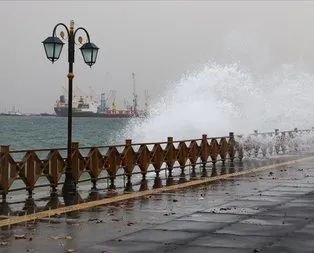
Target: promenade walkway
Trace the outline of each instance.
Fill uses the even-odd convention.
[[[0,251],[5,253],[28,252],[56,253],[61,252],[103,253],[146,252],[193,252],[197,253],[208,252],[212,253],[259,252],[293,253],[314,252],[314,157],[293,161],[302,158],[300,155],[291,155],[279,159],[252,159],[241,164],[236,163],[234,168],[225,167],[217,167],[217,175],[223,174],[232,170],[239,172],[268,165],[258,171],[207,183],[200,186],[163,192],[126,201],[63,214],[53,218],[45,217],[34,223],[29,222],[1,228]],[[280,166],[270,165],[276,163],[292,161]]]

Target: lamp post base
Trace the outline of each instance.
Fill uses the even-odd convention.
[[[76,193],[76,184],[74,178],[73,180],[71,169],[70,171],[68,167],[65,173],[65,180],[63,184],[62,191],[65,194],[71,194]]]

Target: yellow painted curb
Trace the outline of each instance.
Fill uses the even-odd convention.
[[[216,181],[239,176],[261,171],[282,166],[310,160],[314,160],[314,156],[312,156],[271,165],[264,166],[251,169],[245,171],[237,172],[230,174],[226,174],[208,178],[204,178],[183,183],[145,191],[126,194],[121,195],[103,199],[94,201],[87,202],[78,204],[40,212],[28,215],[11,217],[0,221],[0,227],[31,221],[43,218],[79,210],[86,209],[101,205],[104,205],[116,202],[128,200],[144,196],[156,194],[163,192],[185,188],[193,186],[201,185],[209,182]]]

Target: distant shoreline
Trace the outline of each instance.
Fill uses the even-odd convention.
[[[26,113],[28,114],[24,113],[0,113],[0,116],[4,116],[17,117],[21,117],[36,116],[49,116],[49,117],[53,116],[57,116],[56,114],[44,113],[28,113],[30,114]]]

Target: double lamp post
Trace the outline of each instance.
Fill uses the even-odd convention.
[[[65,180],[63,185],[62,190],[64,194],[75,193],[76,191],[76,184],[72,174],[72,157],[71,159],[72,151],[72,103],[73,81],[74,76],[73,72],[73,68],[75,48],[75,39],[77,32],[81,30],[85,33],[87,38],[87,42],[83,44],[80,48],[84,60],[87,65],[91,67],[96,61],[97,55],[99,48],[94,44],[90,42],[90,38],[86,28],[80,27],[74,30],[74,22],[75,21],[71,20],[69,29],[64,23],[58,23],[54,28],[52,33],[52,37],[49,37],[42,42],[43,43],[47,58],[53,63],[59,59],[64,44],[56,35],[56,31],[59,26],[61,26],[66,30],[68,41],[68,54],[69,70],[67,75],[68,81],[68,118],[67,141],[67,161],[65,173]],[[62,39],[65,39],[64,32],[61,30],[60,35]],[[77,40],[82,44],[83,39],[80,35]]]

